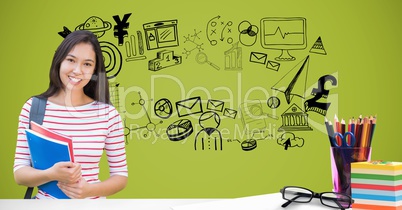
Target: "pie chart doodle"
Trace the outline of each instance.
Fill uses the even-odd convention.
[[[257,146],[257,141],[254,139],[246,139],[248,140],[244,140],[241,144],[242,150],[246,151],[250,151],[256,148]]]
[[[280,103],[280,99],[278,98],[279,97],[273,96],[269,98],[268,97],[267,103],[268,107],[270,107],[272,109],[277,109],[275,108],[279,107]]]
[[[155,103],[154,108],[154,113],[159,117],[165,119],[169,118],[172,115],[173,111],[172,104],[168,99],[164,98],[162,98]]]
[[[179,141],[184,139],[191,135],[193,132],[193,127],[191,121],[187,119],[181,119],[177,121],[176,121],[170,125],[168,127],[166,131],[168,138],[172,141]]]

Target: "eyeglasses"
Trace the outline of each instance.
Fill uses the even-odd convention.
[[[306,203],[310,202],[314,198],[319,198],[322,204],[328,207],[344,210],[351,207],[351,205],[354,201],[349,195],[333,192],[328,192],[316,193],[308,189],[302,187],[292,186],[287,186],[280,190],[280,191],[284,200],[288,201],[282,205],[283,208],[287,207],[290,203],[294,202],[301,203]]]

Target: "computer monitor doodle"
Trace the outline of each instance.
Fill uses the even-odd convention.
[[[263,48],[268,49],[272,49],[281,50],[281,54],[274,60],[283,61],[292,61],[297,59],[289,54],[289,50],[301,50],[306,48],[307,44],[306,23],[306,19],[302,17],[267,17],[261,19],[261,44]]]

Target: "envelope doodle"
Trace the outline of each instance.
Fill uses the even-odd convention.
[[[263,53],[255,52],[251,52],[250,55],[250,62],[259,63],[259,64],[263,64],[265,65],[267,58],[267,54]]]
[[[273,61],[268,60],[266,66],[266,68],[271,70],[278,71],[280,66],[280,63]]]
[[[232,109],[226,108],[225,107],[223,114],[224,116],[229,117],[235,119],[237,115],[237,111]]]
[[[176,102],[176,106],[177,112],[179,117],[182,117],[203,112],[201,101],[201,98],[199,97],[193,97],[184,100],[178,101]]]
[[[207,105],[207,109],[210,110],[222,112],[224,107],[224,102],[219,100],[210,99],[209,101],[208,99]]]

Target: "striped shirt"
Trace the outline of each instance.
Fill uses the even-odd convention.
[[[47,100],[46,110],[42,125],[56,132],[72,137],[73,141],[73,149],[75,162],[80,164],[82,169],[82,177],[89,183],[101,182],[98,177],[99,173],[99,164],[104,151],[105,151],[109,168],[110,176],[117,175],[128,176],[124,136],[124,130],[121,118],[116,109],[110,105],[96,101],[86,105],[75,107],[67,107],[55,104]],[[31,97],[24,105],[19,116],[18,133],[14,164],[14,171],[25,166],[30,166],[31,160],[26,137],[25,131],[29,126],[29,115],[32,99]],[[36,198],[42,199],[54,197],[39,189]],[[105,198],[103,197],[91,197],[94,198]]]

